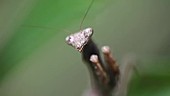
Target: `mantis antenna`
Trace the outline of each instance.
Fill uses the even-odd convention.
[[[95,0],[92,0],[89,6],[88,7],[88,8],[85,13],[85,15],[84,15],[82,20],[80,24],[80,31],[82,26],[82,25],[85,19],[85,18],[87,15],[94,1]]]

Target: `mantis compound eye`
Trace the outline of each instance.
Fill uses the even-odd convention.
[[[91,37],[93,33],[92,30],[92,28],[87,28],[81,31],[70,35],[66,37],[66,40],[67,44],[71,45],[73,47],[79,51],[80,53],[82,51],[83,47],[87,44]]]

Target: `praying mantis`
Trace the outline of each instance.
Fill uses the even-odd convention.
[[[134,69],[135,63],[134,64],[133,59],[129,58],[128,60],[124,60],[129,64],[123,64],[123,66],[121,69],[120,67],[117,63],[115,59],[112,55],[112,54],[111,50],[109,46],[103,46],[101,49],[104,59],[104,61],[102,61],[102,59],[100,55],[100,52],[97,46],[93,40],[92,41],[92,36],[94,33],[93,29],[92,28],[88,28],[81,30],[81,27],[85,18],[86,17],[89,10],[92,5],[94,0],[92,0],[86,12],[80,25],[80,31],[76,33],[70,35],[65,38],[67,44],[73,47],[79,52],[82,54],[83,61],[85,62],[90,72],[91,78],[91,90],[90,90],[83,95],[86,96],[126,96],[127,94],[127,88],[129,80],[130,76],[131,78],[133,67]]]

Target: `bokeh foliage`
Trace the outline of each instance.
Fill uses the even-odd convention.
[[[86,88],[89,81],[88,73],[84,64],[82,64],[80,54],[70,47],[65,44],[64,40],[67,35],[74,32],[79,31],[80,23],[85,12],[85,11],[92,0],[17,0],[2,0],[0,3],[0,54],[0,96],[69,96],[67,95],[76,96],[80,96]],[[100,46],[105,44],[110,45],[119,64],[123,56],[131,52],[135,54],[139,60],[139,68],[140,76],[134,76],[129,89],[129,96],[169,96],[170,83],[168,82],[170,79],[169,75],[170,59],[170,45],[169,40],[170,32],[170,11],[170,2],[167,0],[158,1],[160,0],[146,0],[136,1],[132,0],[128,1],[124,0],[95,0],[93,5],[87,16],[82,28],[89,27],[93,27],[95,32],[94,37],[95,40]]]

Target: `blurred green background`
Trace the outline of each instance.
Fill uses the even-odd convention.
[[[0,96],[80,96],[89,86],[89,75],[85,65],[81,60],[81,54],[76,51],[65,43],[65,37],[70,34],[79,31],[80,23],[81,22],[85,12],[91,1],[92,0],[0,0]],[[170,69],[170,5],[170,0],[95,0],[87,16],[82,28],[91,27],[94,29],[94,35],[93,37],[99,47],[106,45],[110,46],[116,59],[120,63],[122,58],[129,53],[135,54],[138,62],[140,76],[134,75],[132,81],[129,86],[128,96],[170,96]]]

